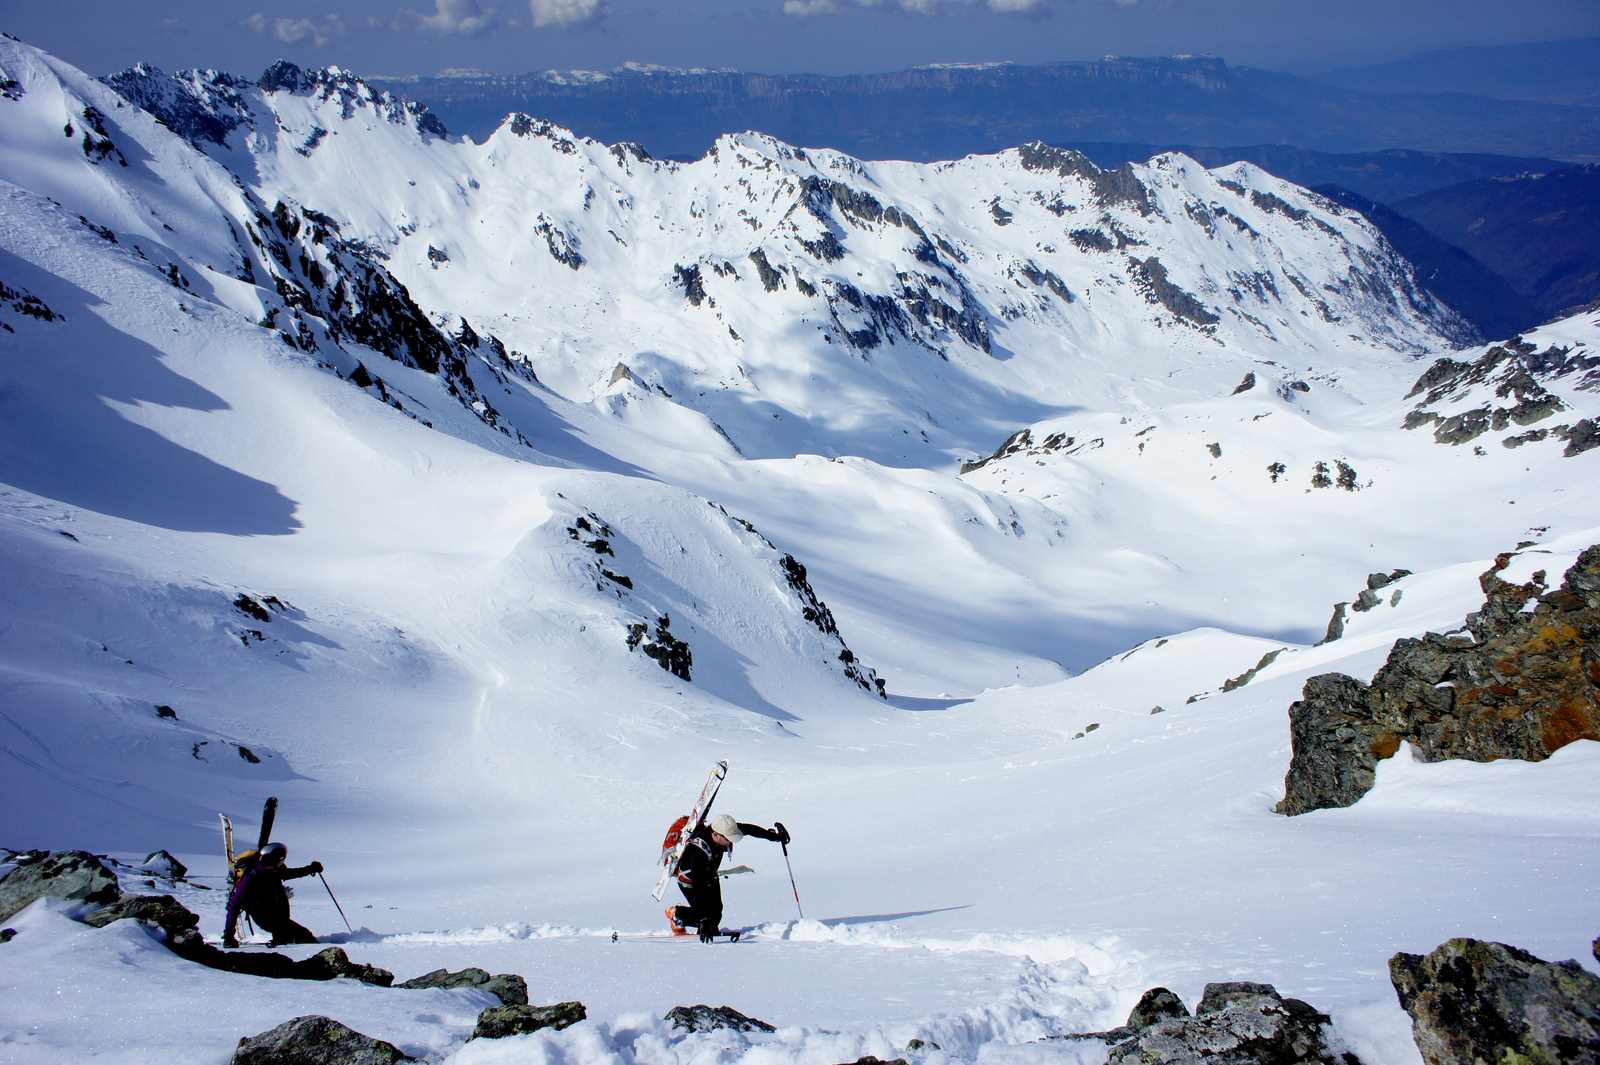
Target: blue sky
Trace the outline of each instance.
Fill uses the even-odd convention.
[[[509,73],[548,68],[608,68],[629,60],[678,66],[726,66],[753,71],[834,73],[894,69],[925,63],[1006,60],[1030,62],[1183,52],[1212,53],[1239,64],[1298,71],[1385,60],[1432,48],[1600,36],[1600,0],[1333,0],[710,0],[202,0],[132,3],[122,0],[72,0],[62,4],[0,0],[0,27],[94,72],[107,72],[144,59],[165,67],[212,66],[252,75],[279,56],[309,65],[337,63],[365,74],[393,75],[467,67]]]

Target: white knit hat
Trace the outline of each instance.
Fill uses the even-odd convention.
[[[745,836],[740,830],[734,817],[727,814],[720,814],[711,819],[709,826],[712,831],[726,837],[732,844],[737,842]]]

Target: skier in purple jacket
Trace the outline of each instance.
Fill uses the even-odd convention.
[[[222,943],[227,948],[239,947],[235,929],[241,911],[272,936],[271,946],[317,942],[317,937],[309,930],[292,920],[290,915],[289,892],[283,881],[320,874],[324,867],[318,860],[302,867],[290,868],[286,866],[287,848],[281,843],[274,842],[268,844],[241,874],[230,893]]]

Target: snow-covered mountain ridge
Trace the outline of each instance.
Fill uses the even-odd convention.
[[[602,390],[618,362],[718,424],[747,456],[841,452],[841,432],[858,444],[864,422],[884,438],[882,458],[920,462],[927,449],[983,448],[971,432],[1001,399],[1077,405],[1105,367],[1095,356],[1107,347],[1330,351],[1354,334],[1382,349],[1423,351],[1462,331],[1458,318],[1420,293],[1407,268],[1360,217],[1244,166],[1211,173],[1177,156],[1106,174],[1077,154],[1038,146],[936,166],[863,163],[834,152],[798,150],[758,135],[726,137],[696,164],[661,163],[626,145],[608,147],[516,114],[482,146],[440,138],[427,116],[335,69],[308,73],[278,64],[253,87],[227,76],[134,69],[107,80],[251,181],[265,202],[285,200],[322,211],[379,255],[427,309],[466,317],[527,354],[549,385],[573,399]],[[771,414],[790,424],[775,434]],[[1086,364],[1063,378],[1062,364]]]
[[[646,1063],[770,1055],[801,1065],[896,1053],[913,1034],[940,1043],[918,1065],[1035,1060],[1029,1040],[1108,1027],[1155,981],[1188,995],[1224,976],[1270,980],[1325,1009],[1365,1062],[1412,1062],[1382,958],[1469,930],[1570,957],[1592,911],[1592,815],[1590,744],[1574,744],[1543,765],[1415,766],[1396,755],[1356,808],[1279,819],[1291,703],[1316,672],[1370,676],[1398,638],[1460,625],[1491,556],[1529,540],[1519,558],[1556,572],[1600,536],[1592,492],[1595,314],[1555,322],[1512,343],[1451,351],[1449,314],[1416,295],[1405,266],[1362,221],[1247,166],[1208,172],[1177,155],[1111,173],[1038,146],[931,166],[869,162],[740,134],[694,164],[665,164],[518,115],[482,147],[453,141],[345,72],[279,72],[270,84],[132,71],[153,113],[54,57],[0,40],[0,502],[0,826],[19,846],[167,847],[214,875],[216,810],[245,814],[274,792],[296,857],[321,857],[361,931],[351,951],[400,970],[478,963],[527,973],[538,1001],[585,997],[593,1019],[545,1048],[586,1064],[625,1052]],[[611,962],[609,932],[659,923],[646,889],[662,829],[714,757],[734,764],[722,806],[745,819],[788,823],[808,922],[785,922],[794,902],[776,852],[739,848],[760,873],[728,888],[733,920],[763,927],[743,955]],[[114,931],[71,931],[44,909],[24,916],[21,935],[67,996],[115,997],[120,1043],[149,1058],[183,1034],[214,1057],[235,1045],[233,985],[171,972]],[[745,1007],[798,1033],[734,1047],[625,1020],[676,995]],[[91,955],[218,1000],[218,1010],[143,1009],[72,968]],[[392,1021],[419,1053],[462,1056],[459,1008],[429,1021],[339,994],[325,1008]],[[51,1001],[10,977],[25,1061],[77,1047]],[[1403,593],[1352,616],[1342,639],[1316,646],[1330,608],[1371,573],[1407,569]],[[339,921],[328,903],[303,891],[295,913],[321,932]],[[185,93],[219,136],[177,135]],[[198,888],[189,903],[214,939],[221,908]],[[307,993],[275,989],[268,1012],[307,1006]]]

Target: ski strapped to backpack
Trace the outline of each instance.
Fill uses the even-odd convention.
[[[684,850],[693,834],[701,827],[727,773],[727,761],[718,761],[712,769],[700,794],[689,814],[676,819],[671,825],[663,842],[660,860],[662,869],[651,896],[658,902],[663,898],[668,882],[676,875]]]
[[[262,849],[268,844],[275,819],[278,802],[277,797],[269,797],[264,804],[261,826],[256,847],[237,854],[233,852],[233,826],[230,818],[225,814],[219,814],[223,827],[225,847],[228,860],[228,881],[230,886],[236,883],[244,873],[254,865]]]

